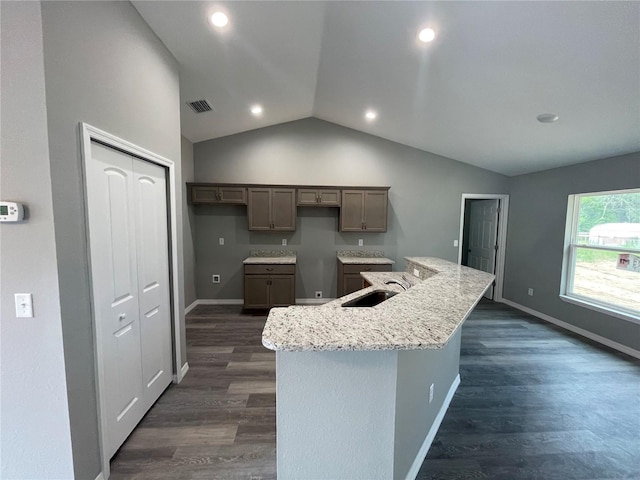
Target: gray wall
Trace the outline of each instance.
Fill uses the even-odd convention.
[[[176,162],[176,182],[178,198],[182,198],[178,71],[178,64],[129,2],[43,2],[42,6],[49,143],[51,162],[55,227],[70,417],[76,478],[94,479],[100,470],[98,442],[94,366],[93,337],[90,312],[90,298],[80,145],[79,122],[85,122]],[[178,226],[178,250],[182,252],[182,208],[175,212]],[[177,301],[184,311],[182,265],[176,273],[181,294]]]
[[[564,302],[559,299],[568,195],[589,192],[633,188],[640,186],[640,153],[610,158],[511,178],[510,207],[508,226],[504,291],[503,296],[507,299],[640,351],[640,333],[638,325],[582,307]],[[534,297],[526,295],[529,287],[534,289]]]
[[[28,208],[27,221],[20,224],[0,224],[0,271],[1,299],[0,322],[0,374],[2,386],[0,400],[0,460],[1,466],[0,477],[8,479],[73,479],[73,469],[58,284],[58,271],[55,254],[54,217],[51,201],[51,175],[48,155],[41,13],[40,4],[36,2],[4,2],[0,3],[1,33],[1,92],[0,191],[2,199],[23,202]],[[13,293],[28,293],[33,294],[34,318],[16,318]]]
[[[461,329],[459,329],[444,348],[440,349],[398,351],[398,373],[396,387],[396,405],[394,459],[394,479],[405,479],[419,451],[445,400],[447,395],[459,372]],[[434,385],[433,401],[428,403],[430,384]]]
[[[280,246],[282,238],[287,238],[290,248],[298,252],[297,298],[313,298],[315,290],[322,290],[325,297],[336,297],[336,249],[357,249],[357,239],[364,238],[364,249],[381,249],[389,257],[399,262],[395,269],[404,270],[403,257],[408,255],[431,256],[457,261],[457,247],[452,246],[459,233],[461,193],[507,193],[507,177],[396,143],[313,118],[302,120],[194,144],[195,181],[285,184],[391,186],[388,233],[338,233],[338,209],[304,207],[298,208],[298,226],[295,233],[279,234],[247,232],[246,207],[222,206],[198,206],[194,208],[196,215],[196,286],[198,299],[242,299],[242,261],[251,249]],[[214,272],[222,275],[220,285],[211,284],[211,276]],[[225,237],[225,246],[218,246],[218,237]]]
[[[184,284],[185,306],[189,306],[197,299],[195,281],[195,254],[194,249],[195,227],[195,221],[193,208],[187,203],[187,191],[185,187],[183,194],[182,205],[183,224],[184,266]],[[186,137],[181,137],[182,178],[183,182],[194,182],[194,177],[193,144]]]

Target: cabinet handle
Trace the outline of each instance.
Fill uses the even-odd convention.
[[[365,221],[364,223],[364,229],[366,230],[367,229],[367,225]]]
[[[273,268],[266,268],[266,271],[272,271],[275,269]]]
[[[316,199],[317,203],[321,203],[321,194],[317,193],[319,194],[316,194]]]
[[[373,269],[369,268],[365,268],[364,271],[370,271]]]

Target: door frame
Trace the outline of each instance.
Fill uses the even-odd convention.
[[[504,273],[506,250],[507,226],[509,203],[509,194],[479,194],[463,193],[461,198],[460,221],[458,251],[458,259],[457,263],[461,265],[462,259],[463,240],[464,230],[465,204],[467,199],[488,200],[500,200],[499,204],[500,212],[498,216],[498,223],[497,240],[498,249],[496,257],[495,276],[496,276],[493,301],[499,302],[503,301],[503,293]]]
[[[104,145],[166,168],[167,175],[168,195],[167,199],[169,254],[169,270],[170,312],[172,327],[173,373],[173,383],[179,383],[188,369],[188,364],[180,365],[182,335],[180,323],[181,313],[179,306],[180,291],[178,279],[179,266],[177,215],[176,169],[175,162],[81,121],[79,127],[80,131],[84,201],[83,205],[87,244],[87,260],[89,267],[91,318],[94,334],[94,367],[96,378],[96,387],[100,451],[103,478],[108,478],[110,474],[110,459],[105,455],[107,422],[103,414],[106,410],[106,399],[103,393],[104,385],[104,370],[102,344],[102,335],[99,329],[95,328],[96,312],[93,287],[89,237],[89,214],[87,198],[87,163],[92,160],[92,141],[96,141]]]

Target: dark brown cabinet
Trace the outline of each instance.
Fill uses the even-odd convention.
[[[342,190],[342,202],[340,216],[340,231],[375,232],[386,232],[387,226],[388,192],[385,188],[385,190]]]
[[[273,307],[294,305],[295,301],[295,265],[269,264],[245,264],[244,269],[244,309],[267,309]]]
[[[392,271],[392,264],[344,264],[338,260],[338,291],[337,296],[340,297],[364,288],[368,285],[359,272],[377,272]]]
[[[295,231],[296,225],[296,212],[295,189],[289,188],[248,188],[248,218],[249,230],[260,231]]]
[[[335,207],[339,207],[341,203],[341,191],[337,189],[306,189],[298,188],[298,206],[314,206]]]
[[[219,185],[200,185],[188,184],[189,192],[189,199],[192,204],[231,204],[246,205],[247,201],[247,191],[246,187]]]

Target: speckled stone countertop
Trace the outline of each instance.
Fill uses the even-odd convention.
[[[296,264],[297,259],[296,252],[285,250],[256,250],[250,252],[250,256],[243,260],[243,264]]]
[[[366,273],[365,278],[373,285],[328,303],[321,307],[305,306],[295,306],[271,309],[262,336],[262,345],[273,350],[296,351],[354,351],[431,349],[444,347],[475,306],[493,280],[493,275],[436,258],[422,257],[406,258],[408,273],[418,268],[420,277],[416,277],[405,272],[388,272]],[[375,290],[384,290],[402,292],[373,307],[341,307],[344,303]],[[396,284],[385,285],[384,281],[392,278],[401,279],[413,285],[406,291]]]
[[[348,250],[337,251],[337,259],[343,264],[393,264],[396,263],[392,260],[384,257],[384,252],[380,251],[349,250]]]

